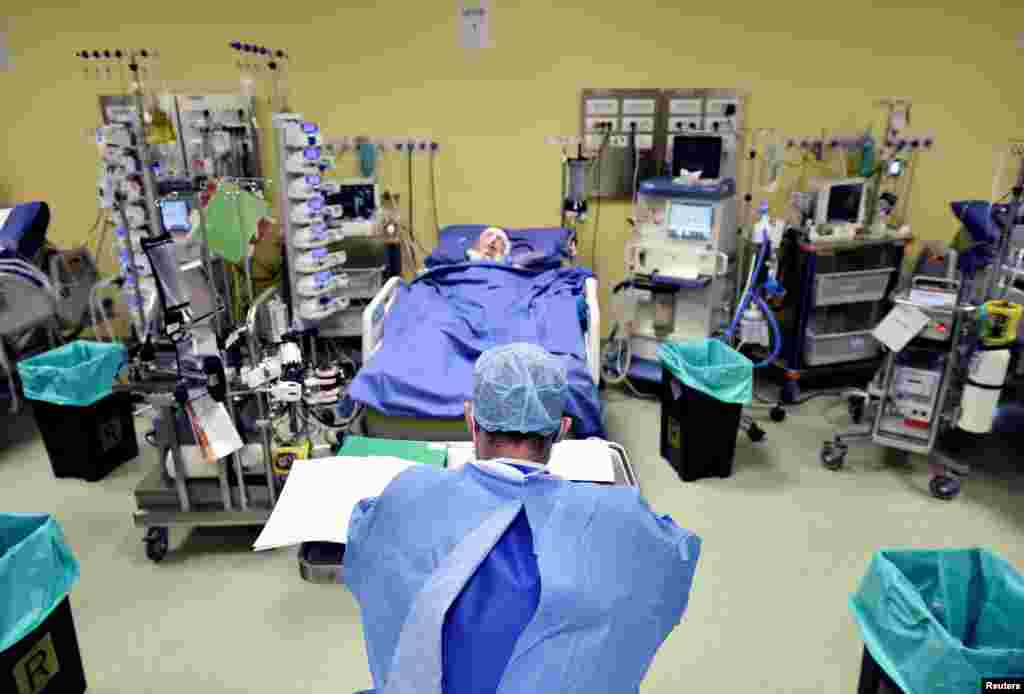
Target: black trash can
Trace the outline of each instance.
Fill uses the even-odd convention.
[[[57,405],[36,400],[32,404],[34,416],[48,454],[54,474],[57,478],[77,478],[92,482],[101,480],[121,464],[138,456],[138,449],[131,396],[124,393],[114,393],[88,406]]]
[[[33,400],[33,411],[55,474],[58,478],[71,477],[94,481],[100,480],[120,464],[137,456],[138,450],[130,395],[112,393],[113,383],[126,358],[126,349],[120,344],[77,341],[18,363],[18,370],[26,399]]]
[[[79,577],[79,566],[56,520],[46,514],[0,514],[0,602],[4,607],[0,612],[0,691],[4,694],[82,694],[86,689],[86,679],[68,595]]]
[[[688,343],[667,343],[658,350],[662,362],[660,448],[661,454],[683,481],[693,481],[708,477],[727,477],[732,474],[734,457],[744,401],[748,402],[752,379],[751,362],[717,339]]]
[[[663,367],[661,397],[660,451],[662,456],[684,481],[694,481],[708,477],[728,477],[732,474],[734,457],[742,410],[742,404],[725,403],[687,386],[677,379],[668,368]]]

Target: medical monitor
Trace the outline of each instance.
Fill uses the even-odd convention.
[[[168,199],[160,201],[160,209],[163,226],[165,230],[170,231],[188,232],[191,228],[189,207],[187,201],[183,199]]]
[[[340,189],[338,193],[329,194],[324,198],[328,205],[341,205],[343,209],[343,220],[369,220],[375,217],[380,206],[378,185],[370,179],[349,179],[340,182]]]
[[[715,135],[678,135],[673,138],[672,147],[672,177],[678,177],[683,169],[690,171],[701,171],[701,179],[716,179],[720,178],[723,153],[723,138]]]
[[[818,224],[844,224],[863,225],[865,221],[866,180],[862,178],[850,178],[848,179],[830,179],[818,181],[816,185],[818,195],[814,221]]]
[[[674,239],[693,241],[711,242],[713,235],[714,210],[711,205],[688,202],[670,201],[667,204],[666,219],[669,236]]]

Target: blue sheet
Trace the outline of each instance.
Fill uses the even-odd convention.
[[[445,266],[429,271],[409,285],[400,286],[394,306],[384,320],[384,338],[382,346],[359,371],[350,389],[351,397],[387,415],[427,418],[462,418],[464,401],[471,397],[473,364],[481,353],[492,346],[517,342],[531,342],[565,359],[570,390],[566,413],[574,419],[573,432],[578,436],[604,436],[598,391],[588,368],[579,306],[583,299],[585,282],[593,273],[577,266],[539,272],[495,263],[479,262]]]
[[[510,257],[512,262],[533,269],[551,269],[560,267],[564,259],[569,257],[569,244],[572,234],[570,230],[561,228],[514,229],[503,228],[509,237],[511,244]],[[466,253],[477,240],[481,232],[491,225],[449,225],[440,231],[438,245],[424,262],[428,268],[466,262]]]

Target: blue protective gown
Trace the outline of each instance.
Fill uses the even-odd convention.
[[[475,694],[535,694],[539,692],[575,692],[619,694],[636,691],[656,651],[685,612],[700,549],[700,538],[651,511],[636,489],[567,482],[544,471],[527,474],[502,463],[481,462],[452,471],[417,465],[398,476],[379,497],[361,502],[352,515],[345,558],[345,580],[360,605],[372,678],[379,694],[458,694],[476,687]],[[524,530],[529,536],[533,552],[524,552]],[[494,628],[496,622],[506,624],[513,637]],[[465,645],[474,622],[482,626]],[[485,600],[488,591],[502,591]]]

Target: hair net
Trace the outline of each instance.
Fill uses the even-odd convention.
[[[537,346],[524,343],[515,343],[489,349],[480,356],[474,367],[473,416],[481,428],[491,432],[514,432],[550,435],[559,430],[564,410],[567,387],[566,373],[561,360]]]

